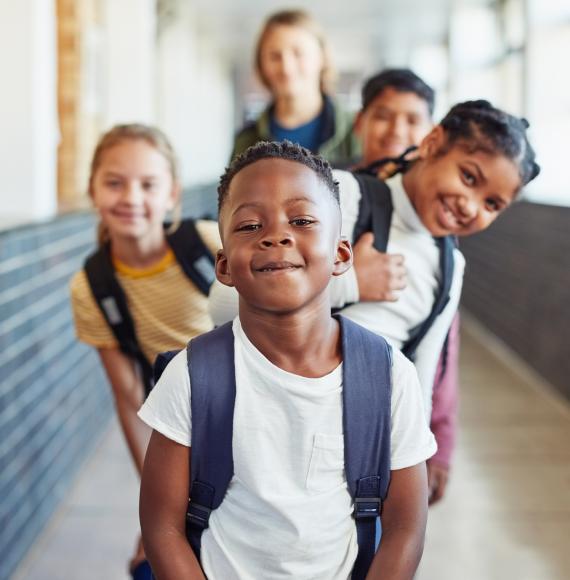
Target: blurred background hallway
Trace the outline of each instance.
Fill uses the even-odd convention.
[[[180,156],[185,215],[216,218],[216,182],[228,161],[236,129],[255,118],[268,103],[268,95],[253,71],[254,41],[267,14],[292,5],[279,0],[0,0],[0,70],[3,80],[0,111],[0,580],[126,578],[126,561],[132,550],[137,526],[137,478],[116,423],[110,388],[95,351],[76,340],[69,299],[69,279],[94,249],[96,218],[87,191],[90,157],[99,135],[117,123],[143,122],[157,125],[170,137]],[[293,3],[310,11],[327,32],[338,74],[336,98],[350,113],[359,109],[362,80],[385,67],[410,67],[436,89],[436,121],[458,100],[483,98],[531,121],[530,134],[543,172],[489,231],[460,242],[468,263],[462,297],[462,326],[460,435],[447,498],[432,510],[420,579],[564,580],[570,577],[570,313],[570,207],[565,140],[570,133],[570,79],[564,57],[570,54],[570,5],[567,0],[308,0]]]

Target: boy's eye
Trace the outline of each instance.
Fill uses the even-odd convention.
[[[378,110],[374,112],[373,118],[376,120],[389,121],[391,117],[390,113],[384,110]]]
[[[109,180],[105,181],[105,186],[111,188],[116,188],[120,187],[121,183],[119,180]]]
[[[315,223],[315,221],[308,218],[296,218],[292,220],[291,219],[290,223],[296,226],[300,226],[301,227],[310,225],[314,223]]]
[[[468,186],[474,186],[476,182],[476,177],[469,171],[465,169],[461,169],[461,171],[463,179]]]
[[[261,224],[257,223],[246,223],[248,224],[243,224],[238,226],[235,231],[242,232],[250,232],[257,231],[261,226]]]
[[[152,190],[155,186],[155,182],[143,182],[143,189],[149,191],[147,190]]]

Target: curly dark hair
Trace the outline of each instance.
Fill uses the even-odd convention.
[[[469,149],[486,151],[492,154],[501,153],[518,165],[522,185],[526,185],[540,173],[540,166],[536,163],[534,150],[528,141],[527,132],[529,124],[526,119],[513,116],[495,107],[489,102],[485,100],[475,100],[460,103],[452,107],[440,124],[444,128],[447,139],[447,149],[458,141],[463,141]]]
[[[278,142],[261,141],[250,147],[232,161],[220,179],[218,187],[218,212],[220,213],[228,194],[231,181],[237,173],[249,165],[261,160],[275,158],[287,160],[302,164],[314,171],[323,184],[328,188],[334,200],[339,204],[339,185],[333,178],[331,165],[322,157],[301,146],[286,140]]]
[[[362,90],[362,110],[366,109],[378,95],[388,88],[393,88],[396,92],[413,93],[426,102],[430,116],[433,115],[435,96],[434,90],[410,69],[385,69],[366,80]]]

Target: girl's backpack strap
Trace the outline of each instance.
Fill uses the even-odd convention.
[[[374,334],[346,318],[339,316],[343,355],[343,420],[345,448],[345,468],[348,487],[354,502],[354,517],[356,522],[359,551],[352,575],[353,580],[364,579],[374,558],[376,543],[376,523],[381,513],[382,503],[386,496],[390,478],[391,403],[392,381],[392,355],[391,348],[383,337]]]
[[[215,279],[214,257],[200,236],[196,228],[194,221],[190,219],[185,219],[180,224],[175,231],[167,235],[167,239],[175,255],[177,261],[186,275],[205,296],[209,295],[210,288]]]
[[[435,238],[439,249],[440,259],[440,279],[436,296],[430,313],[426,319],[417,327],[412,331],[409,339],[402,347],[402,352],[409,360],[414,361],[416,351],[420,343],[428,332],[438,315],[442,312],[449,301],[451,288],[454,274],[454,250],[456,246],[455,239],[453,236]]]
[[[386,183],[376,177],[363,173],[355,173],[353,174],[359,185],[361,194],[358,217],[354,227],[353,238],[353,244],[366,232],[372,232],[374,236],[374,247],[381,252],[386,252],[390,230],[393,208],[391,192]]]
[[[191,451],[190,494],[186,519],[186,535],[199,562],[200,560],[201,537],[203,530],[207,528],[211,511],[219,507],[224,497],[234,472],[232,445],[234,408],[236,392],[234,354],[234,339],[231,321],[212,331],[195,338],[188,343],[187,352],[191,391],[192,434]]]
[[[116,277],[111,257],[109,244],[105,244],[87,259],[84,265],[84,269],[94,298],[103,315],[119,344],[120,350],[139,364],[146,393],[148,395],[153,385],[153,371],[152,366],[143,353],[137,340],[134,323],[130,314],[126,296]]]

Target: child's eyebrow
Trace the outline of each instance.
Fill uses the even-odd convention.
[[[103,171],[103,177],[113,177],[124,178],[125,174],[117,170],[108,169]],[[147,174],[149,175],[144,175],[140,177],[141,180],[150,181],[155,181],[160,179],[159,175],[153,174]]]
[[[260,202],[245,202],[239,205],[232,213],[233,216],[242,210],[250,208],[257,209],[262,208],[263,204]],[[289,198],[284,201],[284,205],[293,205],[294,203],[303,202],[309,203],[313,205],[317,205],[315,201],[305,196],[299,196],[295,197]]]
[[[233,216],[243,209],[252,208],[256,209],[261,207],[263,205],[259,202],[247,202],[240,204],[232,213]]]
[[[311,204],[316,205],[315,201],[305,196],[299,196],[297,197],[290,198],[286,200],[285,199],[285,204],[290,205],[291,205],[298,202],[306,202]]]
[[[474,161],[466,161],[466,164],[471,166],[475,171],[476,172],[478,177],[481,181],[486,182],[487,180],[485,175],[479,164]]]

